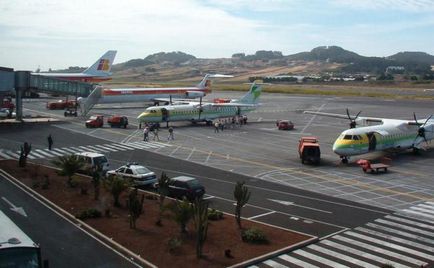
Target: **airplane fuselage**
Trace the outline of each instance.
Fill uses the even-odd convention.
[[[186,121],[198,122],[201,121],[211,121],[215,119],[232,117],[244,114],[255,109],[257,107],[245,107],[223,106],[212,106],[204,104],[202,107],[202,111],[201,113],[198,104],[177,104],[179,105],[161,106],[156,106],[147,108],[138,118],[139,122],[163,122]]]
[[[205,96],[210,90],[206,88],[201,89],[197,87],[188,87],[184,88],[144,88],[136,89],[132,88],[116,89],[103,89],[101,93],[101,97],[98,101],[98,103],[110,103],[133,102],[144,102],[153,101],[157,99],[161,99],[165,98],[169,99],[171,97],[175,99],[178,98],[196,98],[201,96]]]
[[[424,140],[422,137],[417,136],[419,125],[410,125],[402,121],[404,120],[388,120],[387,125],[377,125],[354,128],[343,131],[333,144],[333,151],[342,157],[358,155],[376,151],[399,150],[403,150],[413,148]],[[433,122],[425,126],[426,131],[425,136],[427,140],[433,139]]]

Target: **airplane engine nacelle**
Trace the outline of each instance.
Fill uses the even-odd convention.
[[[190,91],[186,91],[186,93],[185,93],[187,98],[199,98],[205,96],[205,93],[204,92]]]

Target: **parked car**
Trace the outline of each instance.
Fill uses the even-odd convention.
[[[104,121],[104,119],[102,115],[93,115],[85,122],[85,126],[88,128],[94,128],[103,127]]]
[[[119,127],[127,128],[128,123],[128,119],[126,116],[114,115],[110,117],[109,117],[107,121],[108,124],[112,127]]]
[[[85,163],[85,164],[84,168],[79,172],[87,174],[91,169],[99,167],[101,168],[103,173],[105,174],[108,170],[109,168],[109,164],[108,160],[105,155],[99,153],[91,152],[79,152],[81,153],[76,153],[75,155],[83,159]]]
[[[190,200],[194,200],[196,198],[201,197],[205,194],[205,189],[196,178],[185,176],[179,176],[177,177],[171,178],[169,185],[169,196],[177,198],[181,198],[185,197]]]
[[[73,108],[77,107],[77,102],[74,100],[57,100],[59,101],[51,102],[47,102],[46,107],[48,109],[53,110],[58,109],[62,110],[66,108]]]
[[[116,175],[126,179],[132,180],[134,186],[141,187],[147,187],[149,186],[154,187],[158,180],[155,173],[144,166],[140,165],[136,163],[130,163],[113,170],[111,170],[106,173],[106,176]]]
[[[287,120],[277,120],[276,122],[276,126],[277,126],[279,130],[290,130],[294,129],[294,125],[291,121]]]
[[[0,108],[0,118],[14,118],[16,116],[15,112],[11,112],[11,110],[7,108]]]

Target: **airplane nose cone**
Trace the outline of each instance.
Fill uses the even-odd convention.
[[[346,155],[347,151],[343,146],[339,144],[339,141],[336,141],[333,145],[333,149],[332,147],[333,152],[339,155]]]
[[[139,122],[140,122],[144,121],[147,115],[147,114],[148,113],[144,112],[140,114],[137,118]]]

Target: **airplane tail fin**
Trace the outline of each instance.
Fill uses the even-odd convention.
[[[259,100],[259,96],[261,95],[262,89],[261,85],[254,83],[252,83],[252,84],[247,94],[246,94],[241,98],[239,100],[235,101],[236,103],[251,104],[257,104]]]
[[[113,50],[109,50],[94,63],[93,65],[86,69],[83,73],[91,75],[95,75],[102,76],[108,75],[112,74],[110,73],[113,62],[116,55],[117,51]]]
[[[210,89],[211,83],[211,79],[214,78],[228,78],[233,77],[232,75],[214,74],[206,74],[199,84],[197,86],[198,88],[203,89]]]

